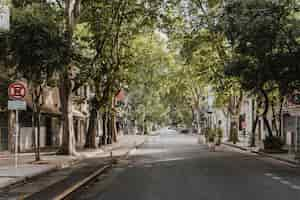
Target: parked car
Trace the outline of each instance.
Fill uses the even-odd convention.
[[[184,134],[189,134],[190,133],[190,129],[186,128],[183,128],[179,130],[179,133]]]

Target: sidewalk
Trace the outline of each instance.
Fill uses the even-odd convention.
[[[144,143],[147,137],[145,136],[129,135],[124,136],[120,136],[118,143],[113,144],[102,147],[96,150],[84,150],[79,152],[79,156],[76,157],[72,156],[65,156],[57,155],[49,153],[42,153],[41,156],[42,162],[39,164],[34,164],[34,154],[30,153],[20,154],[18,160],[18,164],[16,168],[15,164],[15,158],[13,154],[7,154],[0,156],[0,189],[22,182],[24,182],[28,179],[48,173],[57,169],[65,168],[70,166],[82,160],[89,158],[103,158],[111,156],[111,151],[113,156],[119,156],[141,144]]]
[[[295,154],[291,153],[285,153],[273,154],[267,153],[260,151],[260,147],[251,147],[249,146],[249,142],[245,140],[240,140],[240,142],[233,144],[232,142],[228,142],[228,139],[225,138],[222,143],[224,145],[246,151],[257,154],[262,156],[272,158],[281,161],[289,163],[294,165],[298,165],[299,163],[299,161],[295,159]]]

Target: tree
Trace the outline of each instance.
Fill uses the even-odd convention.
[[[181,54],[187,73],[187,77],[185,79],[189,85],[187,88],[189,99],[193,100],[192,104],[194,114],[197,122],[199,123],[198,115],[203,117],[205,110],[204,106],[206,102],[200,100],[207,96],[204,88],[210,86],[213,90],[216,97],[216,106],[223,110],[225,115],[232,120],[231,127],[237,127],[243,94],[237,80],[233,78],[226,77],[224,73],[224,66],[228,59],[233,56],[224,34],[218,31],[217,21],[223,6],[223,1],[200,0],[195,1],[182,1],[177,11],[182,17],[177,17],[177,23],[174,24],[175,28],[171,28],[170,35],[177,48],[181,49]]]
[[[129,108],[127,116],[128,120],[137,122],[137,126],[141,127],[144,134],[149,133],[149,125],[154,124],[162,124],[166,123],[167,114],[169,111],[168,105],[166,106],[163,102],[163,97],[166,93],[165,82],[171,66],[174,62],[171,52],[167,49],[167,42],[161,33],[157,32],[145,34],[139,34],[131,43],[131,47],[130,51],[132,56],[131,62],[126,75],[128,82],[128,99],[126,105]]]
[[[42,103],[41,99],[43,95],[44,89],[52,83],[55,77],[64,64],[65,46],[63,38],[59,32],[59,28],[56,24],[55,18],[50,15],[51,11],[49,7],[44,7],[43,11],[38,7],[33,6],[20,9],[14,9],[11,29],[7,34],[8,49],[6,57],[9,61],[9,65],[15,70],[16,79],[26,79],[30,90],[33,108],[33,127],[35,132],[37,126],[37,134],[34,132],[34,142],[36,153],[36,161],[40,161],[40,125],[41,109]]]
[[[297,42],[298,32],[295,19],[291,19],[291,13],[295,12],[295,6],[289,1],[274,2],[272,1],[258,1],[252,0],[247,2],[241,1],[228,1],[224,9],[222,16],[219,21],[230,44],[233,48],[235,55],[227,62],[226,73],[229,77],[237,77],[243,89],[247,91],[253,91],[264,98],[264,110],[262,117],[267,128],[270,136],[273,136],[271,128],[267,119],[267,115],[269,111],[270,103],[268,94],[275,89],[279,88],[281,95],[284,96],[292,90],[298,81],[293,77],[299,73],[299,43]]]
[[[74,31],[78,21],[80,14],[81,0],[57,0],[56,2],[58,7],[63,11],[63,17],[64,27],[63,31],[64,39],[66,43],[66,48],[68,53],[64,59],[66,64],[60,74],[60,78],[61,82],[59,87],[60,91],[60,97],[62,109],[62,118],[63,130],[62,145],[59,151],[60,154],[77,155],[76,148],[76,144],[74,132],[73,121],[73,108],[72,95],[74,84],[73,76],[74,65],[73,54],[74,56],[73,41]]]
[[[140,33],[145,27],[152,28],[153,21],[157,19],[157,13],[159,7],[162,2],[158,1],[150,1],[146,0],[142,1],[130,0],[117,0],[113,1],[85,1],[83,4],[84,13],[81,22],[86,23],[86,27],[90,30],[90,47],[92,55],[91,64],[90,79],[94,86],[96,97],[94,106],[91,110],[94,114],[100,110],[104,121],[103,130],[102,144],[110,143],[117,140],[115,124],[116,118],[115,99],[116,94],[127,82],[125,72],[129,66],[131,55],[129,54],[130,42],[136,34]],[[87,137],[91,138],[95,137],[95,127],[91,127]],[[95,147],[95,144],[87,144],[85,145]],[[89,139],[86,141],[93,141],[95,140]],[[95,123],[90,123],[92,125]]]

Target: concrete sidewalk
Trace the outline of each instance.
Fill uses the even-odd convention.
[[[289,163],[295,165],[299,165],[299,160],[296,160],[296,155],[293,153],[271,153],[273,154],[262,152],[264,151],[260,151],[260,147],[250,147],[248,141],[241,141],[235,144],[231,143],[233,142],[228,142],[227,138],[226,140],[225,138],[222,143],[222,144],[230,147],[239,149],[245,151],[257,154],[262,156],[272,158],[281,161]]]
[[[111,156],[111,154],[114,156],[118,156],[127,151],[145,142],[147,137],[145,136],[129,135],[124,136],[120,136],[118,143],[113,144],[102,147],[96,150],[84,150],[79,152],[79,156],[65,156],[46,153],[42,153],[41,157],[42,161],[37,165],[34,161],[34,154],[27,153],[19,155],[18,161],[18,165],[15,167],[15,156],[12,154],[7,154],[4,156],[0,157],[0,189],[1,189],[20,183],[37,176],[48,173],[57,169],[65,168],[70,166],[82,160],[95,157],[103,158]]]

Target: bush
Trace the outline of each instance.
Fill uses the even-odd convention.
[[[283,140],[279,137],[272,136],[268,136],[268,138],[267,136],[263,142],[264,144],[264,149],[271,150],[281,150],[284,145],[284,144]]]
[[[216,131],[213,129],[208,129],[208,141],[210,142],[214,142],[215,140],[216,135]]]
[[[223,137],[223,132],[221,128],[218,128],[214,131],[216,131],[217,139],[217,143],[215,144],[220,145],[221,145],[221,141]]]

